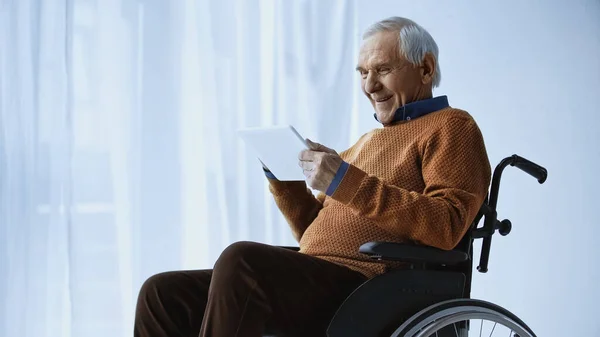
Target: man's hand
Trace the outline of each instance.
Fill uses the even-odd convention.
[[[325,146],[311,141],[308,138],[306,141],[310,149],[301,151],[299,155],[299,165],[303,170],[304,174],[307,179],[307,184],[311,187],[322,192],[326,192],[326,191],[333,180],[337,172],[343,161],[336,151]]]

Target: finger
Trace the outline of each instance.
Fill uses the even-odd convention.
[[[304,170],[303,173],[304,175],[307,180],[307,182],[309,185],[309,187],[312,180],[312,176],[313,172],[312,171],[308,171]]]
[[[312,161],[315,159],[317,152],[309,150],[304,150],[300,152],[298,159],[302,161]]]
[[[318,150],[318,148],[320,144],[316,143],[311,140],[307,138],[306,137],[306,142],[308,146],[311,150]]]
[[[314,170],[316,166],[314,162],[308,161],[299,161],[299,166],[305,171],[314,171]]]
[[[321,144],[314,142],[307,138],[306,141],[309,146],[310,149],[316,151],[324,152],[328,153],[337,154],[337,152],[336,151],[325,146]]]

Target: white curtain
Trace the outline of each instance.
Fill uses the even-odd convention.
[[[234,241],[248,240],[281,245],[296,244],[270,196],[260,164],[235,135],[238,128],[263,125],[293,124],[303,134],[340,151],[360,134],[357,110],[359,87],[353,71],[359,35],[355,1],[197,0],[164,1],[148,0],[0,0],[0,337],[101,336],[131,336],[135,301],[140,284],[151,274],[172,269],[210,268],[222,249]]]

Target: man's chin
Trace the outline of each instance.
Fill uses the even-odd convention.
[[[389,112],[382,113],[380,112],[376,112],[377,118],[381,123],[386,124],[392,122],[394,114]]]

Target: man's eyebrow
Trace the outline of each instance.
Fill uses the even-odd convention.
[[[389,62],[381,62],[383,63],[379,63],[375,65],[374,64],[374,68],[390,67],[393,65]]]
[[[371,68],[378,69],[384,67],[393,67],[392,64],[393,63],[387,62],[381,62],[383,63],[379,63],[373,64]],[[363,71],[366,69],[361,66],[358,66],[354,69],[357,71]]]

